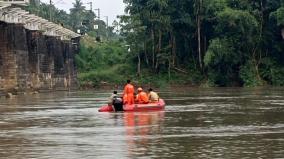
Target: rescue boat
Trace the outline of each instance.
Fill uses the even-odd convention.
[[[159,102],[144,104],[138,104],[124,105],[123,107],[123,111],[129,112],[140,111],[156,111],[163,110],[165,107],[165,103],[163,99],[159,99]],[[114,110],[112,106],[109,106],[108,105],[100,107],[99,112],[113,112]]]

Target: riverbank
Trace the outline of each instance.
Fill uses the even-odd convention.
[[[148,76],[137,78],[125,78],[121,77],[116,79],[116,81],[114,80],[109,81],[107,80],[99,80],[100,78],[102,79],[106,79],[109,77],[96,76],[91,74],[82,78],[81,74],[79,77],[80,88],[81,90],[85,90],[97,88],[101,89],[102,88],[110,88],[119,89],[125,85],[127,79],[131,79],[132,83],[136,86],[140,86],[146,88],[151,88],[149,87],[158,88],[179,87],[184,87],[182,86],[191,87],[201,87],[202,85],[200,82],[192,80],[191,78],[187,78],[186,76],[181,76],[178,78],[168,79],[167,75],[161,75],[157,77],[153,76]],[[113,77],[122,76],[120,75],[113,75]]]

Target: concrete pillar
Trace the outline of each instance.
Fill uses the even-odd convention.
[[[42,49],[38,46],[38,40],[39,36],[37,31],[27,31],[27,35],[28,51],[29,71],[28,88],[32,90],[36,90],[40,88],[41,86],[39,77],[40,71],[40,69],[39,64],[40,66],[39,55],[38,50]]]
[[[27,84],[27,82],[29,74],[28,59],[28,51],[26,34],[26,30],[22,25],[18,24],[12,24],[12,26],[10,32],[11,33],[12,31],[12,43],[10,40],[11,47],[13,52],[16,56],[17,83],[18,83],[17,87],[21,90],[26,90],[28,82]]]
[[[12,89],[16,87],[17,87],[18,82],[17,79],[17,73],[16,56],[15,52],[14,52],[11,44],[13,40],[12,35],[12,30],[11,28],[12,26],[6,23],[0,22],[0,52],[2,60],[2,68],[0,76],[1,76],[0,79],[1,79],[0,88],[4,89],[5,90]]]
[[[1,58],[0,81],[0,89],[9,90],[14,89],[18,90],[19,89],[26,89],[27,85],[28,69],[28,64],[27,59],[28,55],[26,39],[26,32],[22,25],[10,24],[0,22],[0,52]]]
[[[40,78],[42,82],[42,87],[45,89],[53,89],[55,88],[54,75],[54,53],[55,55],[54,49],[56,44],[54,42],[52,37],[41,35],[41,36],[38,43],[39,47],[44,49],[39,50],[40,54],[40,66],[41,74]]]

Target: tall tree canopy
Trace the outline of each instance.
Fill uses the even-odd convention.
[[[224,86],[243,85],[252,86],[268,84],[279,85],[284,85],[284,44],[281,32],[284,38],[284,4],[282,0],[177,0],[125,0],[127,16],[121,16],[122,32],[132,49],[132,58],[139,61],[138,71],[144,68],[153,70],[154,73],[168,73],[170,78],[171,73],[176,72],[199,73],[209,85],[220,86]]]

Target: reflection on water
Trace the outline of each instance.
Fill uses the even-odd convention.
[[[194,88],[183,88],[164,91],[159,93],[166,101],[167,105],[165,111],[151,112],[111,113],[99,113],[98,108],[105,103],[110,91],[80,92],[60,92],[34,95],[30,96],[20,96],[16,98],[7,100],[3,98],[0,99],[0,158],[19,159],[33,158],[42,159],[75,159],[82,158],[86,159],[101,158],[284,158],[284,88],[263,88],[253,89],[231,88],[202,89]]]
[[[145,154],[150,151],[150,147],[149,143],[150,138],[149,136],[153,135],[157,136],[157,135],[161,134],[161,130],[162,124],[164,117],[164,111],[161,111],[157,112],[136,112],[124,113],[124,122],[127,136],[126,136],[129,154],[131,157],[135,157],[136,154],[141,154],[142,157]]]

